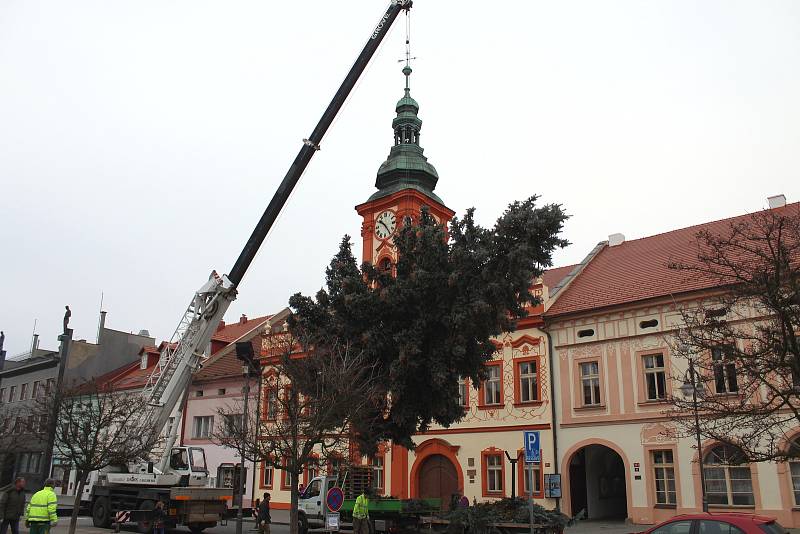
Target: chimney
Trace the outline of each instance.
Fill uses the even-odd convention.
[[[775,209],[785,207],[787,202],[786,197],[783,193],[778,195],[768,197],[768,204],[770,209]]]
[[[608,236],[608,245],[611,247],[619,246],[625,242],[625,236],[621,233],[615,233]]]
[[[242,314],[240,318],[240,319],[239,323],[242,324],[246,323],[248,319],[246,315],[244,314]]]
[[[100,313],[100,317],[98,330],[96,342],[99,346],[101,338],[103,330],[104,330],[106,317],[106,311],[101,311]]]
[[[31,357],[34,357],[39,344],[39,335],[37,334],[33,334],[33,337],[31,349]]]
[[[218,325],[216,331],[218,332],[226,327],[226,324],[224,320],[221,320]]]

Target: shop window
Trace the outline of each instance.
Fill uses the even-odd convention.
[[[667,394],[666,389],[666,374],[665,363],[663,354],[652,354],[643,356],[644,377],[645,381],[647,400],[654,401],[662,400],[666,399]]]
[[[592,361],[590,362],[584,362],[579,364],[582,396],[584,406],[597,406],[601,404],[600,389],[599,361]]]
[[[709,504],[727,506],[751,506],[755,504],[749,463],[742,451],[735,447],[728,445],[720,445],[710,450],[706,455],[703,461],[703,466],[706,484],[706,492]]]
[[[722,346],[712,349],[712,361],[715,390],[716,394],[727,394],[736,393],[739,391],[737,379],[737,373],[735,363],[733,359],[731,347]]]
[[[653,450],[652,455],[654,474],[656,504],[661,505],[675,506],[677,502],[673,452],[672,450]]]

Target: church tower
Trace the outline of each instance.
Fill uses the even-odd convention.
[[[378,190],[364,203],[355,208],[362,217],[363,260],[388,269],[396,260],[396,252],[393,245],[393,238],[402,226],[417,220],[421,209],[426,206],[431,214],[438,222],[445,224],[455,215],[434,192],[438,179],[437,171],[427,160],[420,145],[420,135],[422,123],[418,116],[419,105],[410,95],[410,83],[411,67],[407,64],[403,70],[406,80],[405,93],[396,106],[397,115],[392,124],[394,132],[394,144],[387,159],[378,170],[375,186]]]

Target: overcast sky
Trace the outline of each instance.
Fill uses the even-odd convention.
[[[165,0],[3,0],[0,4],[0,236],[2,280],[1,324],[10,356],[28,349],[35,319],[43,348],[56,348],[65,303],[72,305],[75,338],[95,340],[101,292],[110,327],[130,332],[146,328],[159,339],[169,338],[188,301],[213,268],[227,273],[283,175],[385,8],[386,0],[309,1],[301,2]],[[425,153],[440,172],[437,194],[458,214],[475,205],[480,222],[490,225],[510,201],[538,193],[544,201],[562,203],[572,215],[564,235],[574,244],[556,255],[558,266],[576,262],[610,233],[623,232],[629,239],[764,208],[767,196],[784,192],[791,202],[800,198],[800,1],[538,1],[416,0],[412,16],[414,67],[412,94],[420,103]],[[315,292],[343,233],[360,240],[360,219],[352,208],[373,193],[375,173],[392,145],[391,119],[403,85],[398,59],[404,56],[404,25],[399,20],[338,119],[243,282],[227,320],[279,311],[294,291]]]

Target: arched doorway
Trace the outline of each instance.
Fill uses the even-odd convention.
[[[444,508],[448,508],[452,495],[459,492],[459,480],[456,468],[450,460],[441,454],[434,454],[427,457],[420,466],[419,471],[419,480],[418,485],[420,498],[440,498]]]
[[[572,456],[569,462],[569,483],[571,511],[573,515],[585,510],[584,517],[588,519],[624,519],[628,518],[626,484],[626,469],[622,456],[609,447],[597,444],[591,444],[578,449]]]

